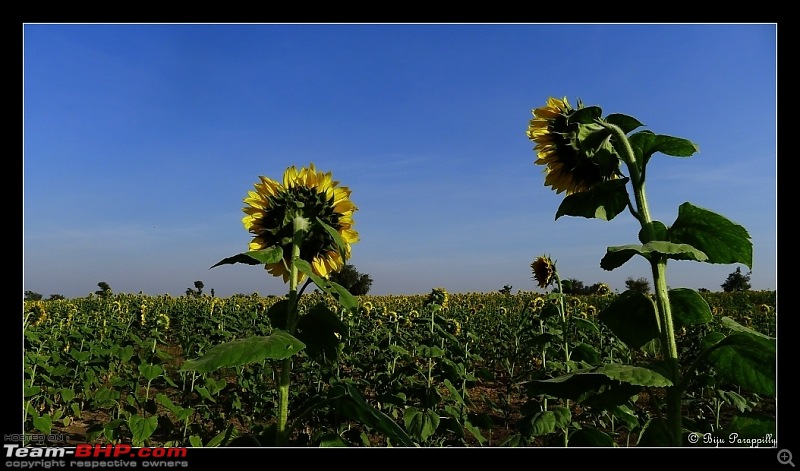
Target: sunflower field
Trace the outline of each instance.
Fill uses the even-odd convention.
[[[649,446],[647,431],[658,415],[658,401],[663,399],[663,388],[622,383],[604,385],[596,391],[572,396],[541,388],[568,371],[587,371],[604,364],[638,364],[659,356],[658,339],[634,347],[619,339],[598,316],[619,294],[564,296],[564,316],[550,309],[556,297],[531,292],[450,294],[438,287],[425,295],[359,296],[357,309],[342,309],[330,295],[316,290],[300,298],[298,310],[306,316],[323,306],[338,316],[340,331],[291,357],[292,388],[288,398],[290,423],[285,446],[418,447],[614,446]],[[250,295],[229,297],[114,294],[110,296],[24,302],[24,432],[62,438],[51,444],[98,443],[127,443],[137,446],[263,446],[272,444],[279,410],[278,389],[280,360],[268,358],[234,367],[221,367],[205,372],[181,369],[187,360],[199,358],[217,345],[269,335],[275,331],[270,311],[287,297]],[[775,429],[775,395],[731,384],[722,373],[713,369],[694,370],[681,402],[685,431],[720,434],[747,426],[759,432]],[[738,325],[772,338],[776,334],[776,291],[701,294],[713,316],[711,323],[681,326],[677,342],[683,358],[695,358],[710,332]],[[774,364],[760,367],[774,376]]]

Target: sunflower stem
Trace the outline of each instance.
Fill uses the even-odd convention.
[[[278,394],[279,403],[278,412],[278,427],[276,435],[276,446],[284,446],[288,441],[288,430],[287,426],[288,414],[289,391],[290,387],[292,359],[289,357],[282,360]],[[293,335],[296,329],[298,314],[298,292],[297,290],[299,275],[298,269],[294,261],[300,257],[300,237],[293,237],[292,248],[292,255],[289,266],[290,270],[290,276],[289,281],[290,285],[288,309],[286,327],[289,334]],[[302,218],[296,217],[294,220],[294,233],[297,234],[304,229]]]
[[[556,269],[554,272],[554,281],[558,291],[560,293],[559,300],[559,312],[561,317],[562,327],[562,337],[564,352],[565,363],[564,364],[566,373],[570,373],[570,366],[569,364],[571,355],[570,353],[566,315],[562,283],[557,271]],[[564,429],[564,447],[568,447],[569,435],[567,428],[566,426]],[[567,410],[570,410],[570,400],[566,398],[566,406]]]
[[[682,423],[681,410],[680,368],[671,309],[668,294],[668,287],[666,279],[666,271],[667,259],[662,256],[655,256],[649,259],[653,276],[656,307],[656,318],[662,342],[662,353],[669,369],[671,379],[673,386],[667,387],[667,428],[671,436],[671,446],[681,446]],[[611,131],[614,137],[614,146],[625,163],[629,171],[638,211],[638,216],[646,241],[654,240],[653,227],[645,192],[644,169],[640,167],[630,142],[622,129],[615,125],[602,121],[602,125]]]

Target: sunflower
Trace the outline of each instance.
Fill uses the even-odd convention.
[[[443,288],[434,288],[428,295],[424,303],[425,306],[432,305],[438,305],[443,309],[447,307],[449,296],[448,292]]]
[[[589,190],[598,183],[617,178],[621,175],[619,171],[619,160],[615,157],[609,141],[599,136],[605,132],[598,124],[572,123],[569,118],[576,110],[568,102],[566,97],[559,99],[549,97],[546,105],[531,111],[535,118],[530,120],[526,133],[529,139],[537,144],[533,147],[537,154],[536,164],[545,166],[545,184],[558,193],[564,192],[568,195]],[[584,108],[583,104],[578,100],[578,109]],[[593,136],[591,145],[588,136]]]
[[[306,167],[299,170],[293,165],[284,172],[282,183],[260,175],[258,182],[243,201],[248,205],[242,209],[246,215],[242,220],[245,227],[254,237],[249,244],[249,251],[261,250],[275,246],[282,247],[284,260],[264,266],[272,276],[282,276],[285,283],[290,277],[289,264],[291,260],[295,218],[303,218],[307,230],[300,247],[300,258],[310,263],[315,274],[324,278],[341,269],[350,255],[350,245],[359,241],[358,233],[353,228],[353,213],[358,209],[349,198],[352,191],[347,187],[340,186],[338,181],[333,180],[331,172],[317,171],[313,163]],[[342,255],[334,238],[320,225],[316,223],[317,218],[338,232],[344,243]],[[300,280],[305,276],[300,273]]]
[[[534,277],[540,288],[545,288],[553,282],[555,281],[555,266],[552,260],[546,256],[540,256],[534,260],[531,265]]]

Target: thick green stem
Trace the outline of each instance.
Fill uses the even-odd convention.
[[[278,398],[279,403],[278,412],[278,420],[276,438],[276,446],[284,446],[288,441],[288,436],[289,428],[287,430],[289,393],[291,377],[292,358],[288,357],[282,361],[281,370],[279,379]],[[290,275],[290,288],[286,328],[289,333],[293,335],[296,328],[298,312],[297,313],[298,297],[297,288],[299,275],[294,260],[300,257],[300,248],[299,237],[297,237],[298,231],[302,230],[299,226],[300,221],[296,218],[294,223],[295,237],[293,238],[292,253],[292,258],[289,265]]]
[[[668,293],[668,287],[666,279],[666,257],[656,256],[650,260],[654,284],[658,328],[661,336],[663,357],[668,366],[673,386],[667,388],[667,425],[671,438],[670,446],[680,446],[682,442],[682,420],[681,413],[682,391],[680,387],[680,370],[672,316]],[[621,128],[612,124],[603,122],[603,126],[610,130],[614,138],[615,148],[628,168],[638,212],[638,216],[646,241],[655,239],[645,191],[644,170],[639,165],[629,141]]]

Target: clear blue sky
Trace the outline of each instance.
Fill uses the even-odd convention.
[[[636,117],[652,132],[686,138],[698,144],[701,152],[687,159],[656,154],[648,168],[647,191],[654,218],[671,225],[680,204],[687,201],[727,217],[749,230],[754,246],[752,289],[777,289],[777,24],[28,24],[24,25],[23,288],[45,295],[86,296],[103,280],[116,292],[181,295],[199,279],[219,297],[238,293],[285,294],[288,287],[258,266],[226,265],[209,270],[220,259],[245,251],[251,235],[241,225],[243,199],[261,174],[279,180],[287,166],[314,163],[352,190],[351,198],[360,209],[353,216],[362,241],[353,245],[351,263],[374,279],[370,294],[416,294],[442,286],[450,292],[492,292],[511,284],[512,292],[536,290],[529,265],[538,255],[550,254],[563,278],[606,283],[621,293],[627,278],[651,277],[646,262],[638,257],[610,272],[598,266],[608,246],[637,243],[638,226],[628,212],[610,221],[554,216],[563,197],[549,189],[525,133],[532,111],[552,96],[602,107],[603,114],[622,113]],[[736,266],[672,261],[667,270],[668,286],[717,290]]]

